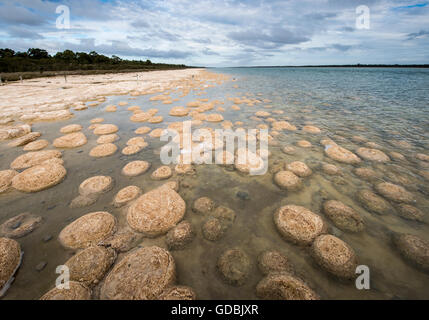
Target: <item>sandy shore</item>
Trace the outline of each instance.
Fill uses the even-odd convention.
[[[132,73],[105,74],[99,75],[81,75],[67,76],[67,80],[62,76],[51,78],[43,78],[27,80],[6,85],[0,87],[0,125],[10,124],[18,120],[22,121],[53,120],[71,117],[70,107],[79,110],[86,108],[84,103],[89,101],[102,102],[106,96],[127,94],[138,95],[149,91],[162,91],[169,87],[173,82],[186,79],[198,74],[205,69],[185,69],[183,70],[174,70]]]

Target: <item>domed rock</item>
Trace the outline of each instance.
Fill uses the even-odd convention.
[[[383,152],[377,149],[365,148],[357,148],[356,152],[360,157],[366,160],[374,161],[379,162],[386,162],[390,161],[390,158]]]
[[[112,143],[118,140],[119,138],[120,137],[116,134],[109,134],[105,135],[101,135],[97,140],[97,144],[101,144]]]
[[[75,132],[63,136],[58,138],[54,140],[53,145],[58,148],[74,148],[79,147],[86,144],[87,143],[87,139],[85,135],[81,132]]]
[[[355,210],[339,201],[335,200],[330,200],[323,203],[324,212],[335,225],[340,229],[347,231],[354,232],[358,232],[364,230],[364,222],[362,218]]]
[[[156,236],[167,232],[183,219],[186,209],[186,203],[174,190],[165,185],[146,193],[139,197],[131,206],[128,210],[127,221],[131,228],[148,236]]]
[[[17,138],[27,134],[31,132],[31,126],[27,124],[23,124],[23,125],[12,126],[8,126],[3,128],[0,128],[0,141],[10,139]]]
[[[410,203],[415,202],[414,197],[411,193],[407,191],[402,187],[391,183],[383,182],[384,183],[380,183],[375,186],[376,191],[386,198],[395,202],[399,202]]]
[[[213,217],[209,217],[203,225],[202,228],[202,233],[204,238],[210,241],[216,241],[218,240],[224,235],[225,231],[224,227],[222,225],[221,221],[217,218]]]
[[[327,226],[321,217],[307,209],[303,207],[294,205],[286,205],[277,210],[274,215],[274,221],[277,228],[281,235],[287,240],[300,245],[310,245],[314,239],[321,234],[327,232]]]
[[[103,135],[115,133],[118,131],[118,127],[116,125],[110,124],[103,124],[98,126],[94,129],[93,133],[97,135]]]
[[[237,171],[248,174],[250,173],[253,174],[259,171],[264,169],[264,162],[262,157],[246,149],[238,149],[235,158],[234,166]]]
[[[112,155],[117,151],[117,146],[111,143],[104,143],[106,144],[101,144],[91,149],[89,155],[92,157],[104,157]]]
[[[17,171],[13,170],[4,170],[0,171],[0,194],[7,191],[11,186],[13,177],[15,177],[18,173]]]
[[[79,282],[89,287],[95,285],[102,280],[104,276],[108,271],[116,258],[116,254],[114,250],[110,248],[106,248],[98,246],[93,246],[80,251],[63,264],[69,268],[70,274],[70,280]]]
[[[61,133],[66,134],[77,132],[82,130],[82,126],[78,124],[72,124],[61,128],[60,131]]]
[[[429,155],[423,154],[424,153],[419,153],[416,155],[416,159],[423,161],[429,162]]]
[[[312,255],[316,262],[324,269],[330,273],[340,278],[350,279],[354,279],[357,265],[357,259],[354,251],[350,246],[340,239],[332,235],[320,235],[313,243],[311,250]]]
[[[49,145],[49,143],[47,140],[41,139],[39,140],[38,140],[31,142],[24,146],[23,150],[26,151],[39,151],[39,150],[43,149]]]
[[[286,256],[281,253],[277,251],[264,251],[259,255],[258,260],[258,266],[261,272],[265,275],[272,273],[279,273],[284,272],[289,273],[293,273],[293,268]]]
[[[298,190],[302,188],[302,180],[292,172],[290,171],[278,171],[274,176],[274,181],[277,186],[282,189],[284,189],[290,191],[294,191]]]
[[[32,232],[39,225],[42,220],[42,218],[38,216],[34,215],[30,213],[23,213],[9,219],[0,225],[0,235],[9,238],[19,238],[24,236]]]
[[[187,221],[183,221],[169,231],[166,236],[166,241],[167,245],[170,250],[179,250],[185,248],[193,239],[194,235],[191,224]]]
[[[361,162],[360,158],[350,151],[337,145],[326,145],[325,148],[325,154],[330,158],[339,162],[350,164],[356,164]]]
[[[38,165],[45,161],[49,159],[56,158],[61,158],[62,155],[60,151],[54,150],[45,150],[43,151],[29,152],[22,155],[16,158],[11,164],[11,168],[17,170],[29,168],[33,166]]]
[[[303,140],[301,140],[296,143],[296,144],[298,147],[305,148],[311,148],[312,146],[312,145],[309,141]]]
[[[165,289],[171,286],[175,280],[175,264],[174,259],[169,252],[164,249],[155,246],[138,249],[128,254],[120,261],[113,268],[106,278],[101,290],[101,299],[120,300],[151,300],[156,299],[163,293]]]
[[[151,130],[151,128],[144,126],[145,127],[141,127],[137,129],[134,131],[136,135],[137,134],[146,134],[150,132]]]
[[[332,164],[330,164],[324,163],[322,166],[322,170],[325,174],[332,175],[338,175],[340,173],[340,169],[336,166]]]
[[[150,137],[155,138],[160,138],[161,136],[166,130],[162,128],[155,128],[157,129],[153,129],[149,134]]]
[[[116,231],[113,235],[102,241],[98,244],[101,246],[109,247],[114,249],[118,252],[126,252],[132,249],[140,238],[138,234],[128,228],[124,228],[124,229]]]
[[[100,211],[98,212],[89,213],[77,219],[63,229],[59,235],[59,241],[65,248],[76,249],[85,248],[93,245],[97,245],[100,241],[104,240],[111,236],[116,230],[116,218],[109,213]]]
[[[295,161],[286,165],[286,169],[292,172],[296,175],[300,177],[306,177],[311,175],[312,174],[312,170],[304,163],[300,161]]]
[[[219,114],[208,114],[206,118],[206,121],[211,122],[220,122],[224,120],[223,116]]]
[[[150,118],[147,121],[150,123],[159,123],[163,122],[163,117],[161,116],[154,116]]]
[[[194,167],[190,164],[177,164],[175,167],[175,172],[178,174],[191,174],[195,173],[195,171]]]
[[[257,111],[255,114],[256,117],[261,117],[265,118],[270,116],[272,115],[268,112],[264,111]]]
[[[8,143],[8,146],[12,147],[16,147],[25,145],[35,140],[42,135],[41,134],[40,132],[31,132],[27,134],[12,141],[13,142]]]
[[[69,207],[72,208],[81,208],[89,206],[97,202],[98,198],[98,195],[96,194],[91,194],[87,195],[80,195],[75,198],[70,202]]]
[[[94,195],[98,195],[106,192],[112,189],[113,185],[113,180],[111,177],[107,176],[95,176],[87,179],[82,182],[79,187],[79,193],[84,196]]]
[[[118,192],[114,198],[113,203],[114,207],[119,207],[123,206],[136,198],[141,195],[142,191],[139,187],[135,186],[129,186],[122,189]]]
[[[294,147],[290,146],[286,146],[282,148],[282,151],[286,154],[292,155],[296,153],[296,149]]]
[[[381,215],[386,214],[392,209],[388,202],[374,193],[370,190],[364,189],[365,190],[360,190],[357,194],[358,199],[365,208],[369,211],[374,212]]]
[[[137,153],[141,151],[143,148],[137,145],[131,145],[133,146],[128,146],[123,149],[122,149],[121,153],[125,155],[132,155]]]
[[[143,148],[147,146],[148,145],[146,141],[145,141],[143,137],[134,137],[130,139],[129,139],[126,144],[129,146],[138,146]]]
[[[214,209],[215,205],[214,201],[207,197],[202,197],[195,200],[192,207],[192,211],[202,214],[206,214],[210,212]]]
[[[102,118],[95,118],[91,120],[90,121],[91,124],[96,124],[101,123],[105,120]]]
[[[38,165],[34,166],[24,171],[13,177],[12,182],[12,187],[20,191],[25,192],[37,192],[49,188],[58,184],[65,178],[67,171],[63,166],[53,162],[48,162]]]
[[[239,249],[235,248],[236,249],[230,249],[224,252],[219,258],[217,262],[217,268],[223,280],[229,284],[235,286],[240,286],[244,284],[250,274],[251,267],[251,263],[250,259],[246,253]]]
[[[259,298],[269,300],[318,300],[319,296],[303,281],[287,273],[272,273],[267,276],[260,281],[257,285],[256,290],[256,294]]]
[[[420,269],[424,271],[429,272],[429,241],[423,239],[417,236],[409,234],[401,234],[393,236],[393,241],[396,247],[402,256],[408,261]]]
[[[189,110],[183,107],[179,107],[174,107],[170,110],[169,115],[173,116],[184,117],[182,116],[187,116],[189,112]]]
[[[91,300],[91,291],[87,287],[83,285],[78,282],[73,281],[69,281],[70,289],[63,289],[55,288],[49,291],[40,298],[40,300]]]
[[[14,278],[13,277],[15,273],[21,264],[22,254],[19,243],[14,240],[6,238],[0,238],[0,297],[2,297],[6,292]]]
[[[154,180],[162,180],[170,178],[172,175],[172,171],[170,167],[166,166],[161,166],[153,172],[152,171],[151,178]]]
[[[309,133],[313,134],[317,134],[321,133],[321,130],[317,127],[311,125],[307,125],[303,127],[303,131]]]
[[[378,178],[378,177],[377,173],[373,170],[369,168],[355,168],[353,171],[355,175],[366,180],[373,180]]]
[[[225,228],[227,228],[233,224],[236,217],[236,216],[235,212],[231,209],[227,207],[223,206],[219,206],[213,211],[212,216],[220,220]]]
[[[146,172],[151,166],[150,162],[144,161],[132,161],[123,167],[122,172],[122,174],[128,176],[132,177],[140,175]]]
[[[117,111],[117,107],[113,105],[110,105],[106,107],[105,110],[107,112],[115,112]]]
[[[423,221],[423,219],[424,215],[422,211],[415,207],[407,204],[401,203],[398,207],[398,211],[400,216],[405,219],[419,221]]]
[[[196,295],[193,289],[189,287],[183,286],[173,286],[166,289],[162,292],[158,298],[160,300],[196,300]]]
[[[149,120],[152,117],[151,114],[144,112],[138,112],[140,113],[136,113],[131,116],[130,119],[133,122],[145,122]]]

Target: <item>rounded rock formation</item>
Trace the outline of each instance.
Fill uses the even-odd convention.
[[[42,163],[47,160],[54,158],[61,158],[62,154],[60,151],[54,150],[45,150],[43,151],[29,152],[22,155],[16,158],[11,164],[11,168],[17,170],[29,168],[33,166],[38,165]]]
[[[165,185],[146,193],[139,197],[131,206],[128,210],[127,217],[127,221],[131,228],[148,236],[156,236],[167,232],[181,221],[186,211],[186,203],[174,190]]]
[[[64,228],[59,235],[59,241],[65,248],[76,249],[85,248],[93,245],[97,245],[100,241],[104,240],[112,235],[116,230],[116,218],[107,212],[94,212],[85,215],[79,218]]]
[[[30,213],[23,213],[9,219],[0,225],[0,235],[9,238],[19,238],[24,236],[32,232],[39,225],[42,220],[42,218],[38,216],[34,215]]]
[[[118,140],[119,138],[120,137],[116,134],[109,134],[105,135],[101,135],[97,140],[97,144],[101,144],[112,143]]]
[[[170,167],[168,166],[161,166],[153,172],[152,171],[151,178],[154,180],[162,180],[170,178],[172,175],[172,171]]]
[[[74,148],[79,147],[86,144],[87,143],[87,139],[85,135],[81,132],[73,132],[75,133],[70,133],[58,138],[54,140],[53,145],[58,148]]]
[[[265,275],[272,273],[283,273],[281,272],[289,273],[293,273],[293,268],[286,256],[281,253],[277,251],[264,251],[259,255],[258,260],[258,266],[261,272]]]
[[[293,172],[289,171],[280,171],[275,174],[274,179],[275,184],[280,188],[283,189],[290,191],[294,191],[298,190],[302,188],[302,180],[296,175]]]
[[[20,246],[18,242],[14,240],[6,238],[0,238],[0,297],[2,297],[9,287],[14,278],[13,277],[15,273],[21,264],[22,254]]]
[[[12,182],[12,187],[20,191],[29,193],[32,192],[37,192],[49,188],[58,184],[65,178],[67,172],[65,168],[61,165],[54,162],[47,162],[39,165],[34,166],[24,171],[13,177]]]
[[[91,149],[89,155],[92,157],[96,157],[96,158],[100,157],[104,157],[112,155],[117,151],[117,146],[111,143],[104,143],[106,144],[101,144]]]
[[[132,177],[140,175],[145,173],[151,166],[150,162],[144,161],[132,161],[123,167],[122,172],[123,175]]]
[[[187,221],[183,221],[169,231],[166,236],[166,241],[167,245],[170,250],[179,250],[185,248],[193,239],[194,235],[191,224]]]
[[[386,198],[392,201],[397,202],[411,203],[415,201],[413,195],[402,187],[391,183],[383,182],[384,183],[380,183],[375,186],[376,191]]]
[[[364,189],[365,190],[360,190],[357,194],[358,199],[367,210],[381,215],[386,214],[391,210],[391,207],[388,202],[374,193],[370,190]]]
[[[207,197],[202,197],[195,200],[192,207],[192,211],[202,214],[206,214],[210,212],[214,209],[215,205],[214,201]]]
[[[79,282],[89,287],[95,285],[100,281],[101,281],[116,259],[116,254],[114,250],[110,248],[106,248],[99,246],[93,246],[80,251],[63,264],[68,267],[70,272],[70,280],[73,281]]]
[[[4,170],[0,171],[0,194],[7,191],[11,186],[13,177],[15,177],[18,173],[17,171],[13,170]]]
[[[330,273],[340,278],[349,279],[353,279],[356,275],[355,273],[357,265],[357,259],[354,251],[350,246],[340,239],[332,235],[321,235],[314,240],[311,250],[312,255],[316,262],[324,269]]]
[[[156,299],[163,293],[165,289],[171,286],[175,280],[175,264],[174,259],[169,252],[164,249],[155,246],[138,249],[128,254],[120,261],[113,268],[106,278],[101,290],[101,299],[120,300],[151,300]]]
[[[216,241],[220,239],[224,234],[224,229],[221,222],[218,218],[213,217],[209,217],[202,227],[202,233],[204,238],[210,241]]]
[[[281,235],[287,240],[300,245],[310,245],[315,238],[321,234],[327,232],[327,226],[321,217],[307,209],[303,207],[294,205],[286,205],[277,210],[274,215],[274,221],[277,228]]]
[[[355,210],[339,201],[335,200],[330,200],[323,203],[324,212],[329,218],[338,228],[346,231],[355,232],[361,232],[364,228],[364,222],[362,218]]]
[[[114,198],[113,203],[114,207],[121,207],[140,196],[142,192],[142,191],[139,187],[135,186],[129,186],[122,189],[118,192]]]
[[[110,124],[101,124],[94,129],[93,133],[97,135],[103,135],[116,133],[118,131],[118,127],[116,125]]]
[[[87,179],[82,182],[79,187],[79,194],[83,196],[98,195],[106,192],[112,189],[113,185],[113,180],[111,177],[107,176],[95,176]]]
[[[91,291],[87,287],[83,285],[78,282],[73,281],[69,281],[69,289],[65,290],[66,289],[55,288],[49,291],[40,298],[40,300],[91,300]]]
[[[405,219],[418,221],[422,222],[423,220],[424,215],[422,211],[415,207],[407,204],[401,203],[398,207],[398,211],[400,216]]]
[[[326,145],[325,148],[325,154],[330,158],[339,162],[345,163],[348,164],[356,164],[361,162],[360,158],[350,151],[337,145]]]
[[[160,300],[196,300],[196,295],[193,289],[189,287],[183,286],[173,286],[164,290],[158,298]]]
[[[77,132],[82,130],[83,127],[81,125],[77,124],[72,124],[61,128],[60,131],[61,133],[66,134]]]
[[[359,148],[355,151],[362,159],[378,162],[386,162],[390,161],[390,158],[383,152],[377,149],[365,148]]]
[[[236,248],[234,249],[230,249],[224,252],[219,258],[217,262],[217,268],[224,281],[231,285],[236,286],[240,286],[244,284],[250,274],[251,264],[250,258],[241,250]]]
[[[423,239],[417,236],[409,234],[401,234],[393,236],[393,240],[394,244],[402,256],[403,257],[418,268],[424,271],[429,272],[429,241]]]
[[[49,145],[49,143],[47,140],[41,139],[39,140],[38,140],[31,142],[24,146],[23,150],[26,151],[39,151],[39,150],[43,149]]]
[[[312,174],[312,170],[304,163],[300,161],[295,161],[286,165],[286,169],[292,172],[296,175],[300,177],[307,177],[311,175]]]
[[[319,296],[303,281],[289,274],[285,273],[274,273],[268,275],[259,282],[256,288],[256,294],[259,298],[269,300],[318,300]]]

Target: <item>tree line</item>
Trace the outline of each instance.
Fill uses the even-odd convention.
[[[46,50],[37,48],[31,48],[24,52],[16,52],[10,48],[0,49],[0,72],[4,73],[29,72],[60,71],[93,70],[119,70],[142,69],[162,69],[185,68],[185,65],[164,64],[160,63],[153,63],[149,60],[128,60],[122,59],[115,55],[111,57],[106,56],[93,51],[89,53],[83,52],[74,52],[71,50],[66,50],[62,52],[58,52],[52,56]]]

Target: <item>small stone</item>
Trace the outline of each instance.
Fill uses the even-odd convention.
[[[237,197],[242,200],[250,200],[250,197],[248,193],[244,191],[238,191],[236,194]]]
[[[246,253],[239,249],[235,248],[236,249],[230,249],[224,252],[219,258],[217,262],[217,268],[221,275],[224,280],[229,284],[235,286],[240,286],[244,284],[250,274],[251,262],[249,258]]]
[[[167,245],[170,250],[179,250],[185,248],[193,239],[194,235],[191,224],[187,221],[183,221],[169,231],[166,236],[166,241]]]
[[[278,171],[274,176],[274,181],[277,186],[282,189],[284,189],[290,191],[294,191],[298,190],[302,188],[302,180],[292,172],[290,171]]]
[[[286,256],[281,253],[277,251],[265,251],[260,254],[258,258],[258,266],[261,272],[265,275],[272,273],[281,273],[279,272],[294,273],[293,268]]]
[[[166,166],[162,166],[157,169],[151,174],[151,178],[154,180],[162,180],[170,178],[172,175],[172,171],[170,167]]]
[[[194,201],[192,208],[193,211],[197,213],[204,214],[206,214],[210,212],[214,209],[215,205],[214,201],[207,197],[201,197]]]
[[[36,265],[35,269],[39,272],[43,270],[46,267],[47,263],[48,262],[43,261],[41,262],[40,263]]]

